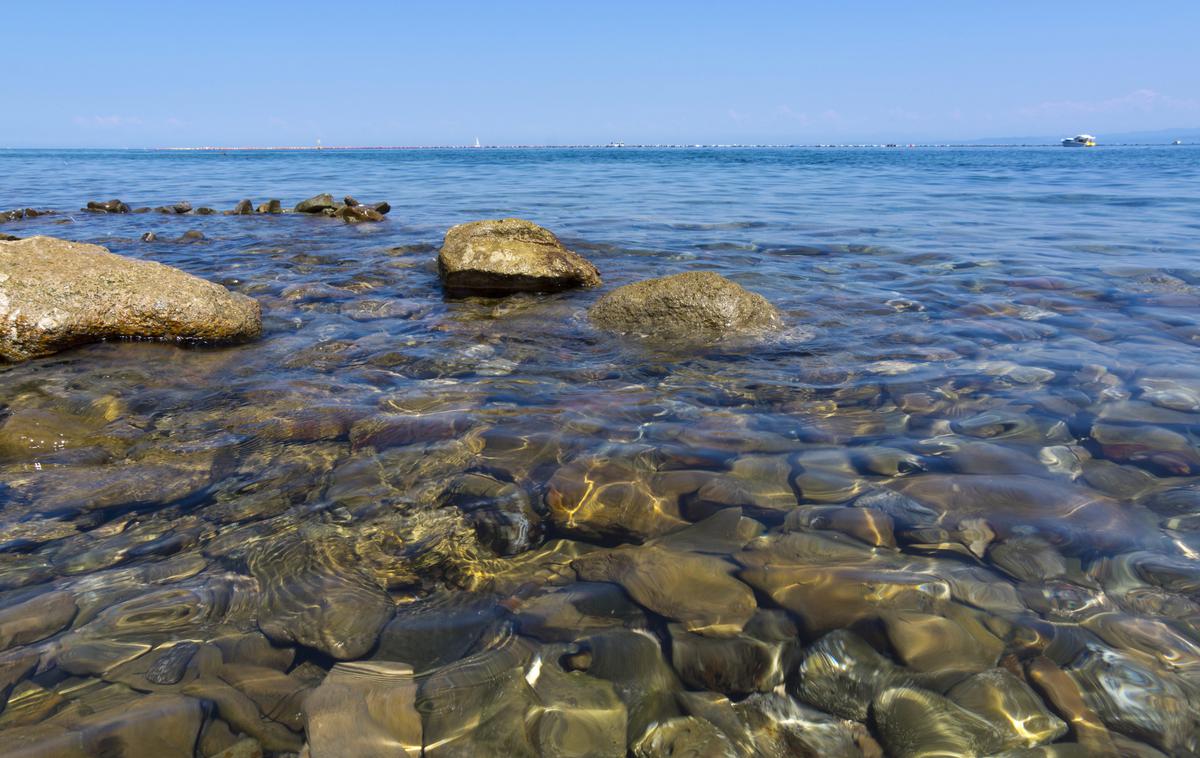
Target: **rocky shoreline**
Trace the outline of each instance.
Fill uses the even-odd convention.
[[[364,205],[349,195],[339,202],[326,192],[303,201],[290,208],[284,208],[279,199],[271,199],[256,206],[253,200],[245,199],[238,202],[233,209],[221,212],[206,206],[195,208],[188,201],[181,201],[169,206],[148,207],[150,206],[132,207],[118,199],[103,201],[89,201],[81,211],[93,213],[124,214],[137,214],[156,213],[170,215],[273,215],[294,213],[334,217],[349,223],[357,223],[365,221],[381,221],[391,208],[387,201]],[[16,220],[48,213],[34,211],[33,215],[28,215],[32,209],[10,211],[0,215],[0,220]]]
[[[46,237],[14,238],[0,241],[0,325],[0,360],[16,361],[47,355],[72,346],[110,339],[153,339],[214,344],[249,340],[261,334],[261,309],[254,301],[165,266],[116,256],[101,248]],[[437,257],[438,272],[448,296],[535,294],[601,286],[602,280],[596,266],[564,246],[552,232],[524,219],[476,221],[452,227],[447,233]],[[693,272],[627,285],[607,293],[588,312],[598,328],[644,338],[697,343],[717,341],[736,334],[758,334],[779,327],[780,315],[765,299],[712,272]],[[382,220],[391,207],[386,202],[366,206],[348,196],[339,204],[327,193],[297,203],[292,213],[329,216],[351,223]],[[93,213],[122,214],[139,212],[117,199],[87,204]],[[194,212],[191,204],[184,202],[155,210],[179,216]],[[175,241],[194,242],[206,239],[202,232],[191,229]],[[281,213],[277,199],[259,206],[258,214]],[[244,199],[229,215],[249,214],[252,202]],[[157,234],[147,231],[140,239],[144,242],[158,242]]]

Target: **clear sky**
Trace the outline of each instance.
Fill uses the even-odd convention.
[[[0,11],[0,147],[55,146],[313,145],[385,145],[484,144],[657,143],[916,141],[1200,127],[1200,1],[946,2],[646,2],[559,0],[551,2],[322,2],[258,0],[231,2],[45,2],[5,3]]]

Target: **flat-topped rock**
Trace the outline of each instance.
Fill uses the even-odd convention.
[[[338,204],[329,193],[323,193],[307,199],[299,203],[294,207],[294,211],[298,213],[321,213],[327,210],[333,210],[337,208]]]
[[[99,246],[40,236],[12,242],[0,242],[0,360],[18,361],[49,354],[85,343],[119,338],[213,342],[239,341],[254,338],[261,333],[261,307],[255,300],[179,270],[154,262],[137,260],[116,255]]]
[[[451,291],[467,294],[504,294],[516,292],[553,292],[578,287],[591,287],[601,284],[599,272],[588,260],[566,248],[553,233],[531,222],[520,219],[510,219],[477,221],[458,225],[448,231],[438,257],[439,273],[446,288]]]
[[[699,271],[647,280],[624,286],[605,294],[590,308],[589,315],[595,325],[605,330],[662,339],[712,340],[735,334],[763,332],[777,327],[780,322],[779,312],[766,299],[713,272]]]

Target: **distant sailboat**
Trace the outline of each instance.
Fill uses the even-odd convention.
[[[481,148],[482,146],[478,137],[476,137],[475,140],[473,147],[476,148]]]

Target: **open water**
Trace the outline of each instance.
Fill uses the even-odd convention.
[[[1200,148],[1106,148],[428,150],[287,152],[0,151],[0,209],[31,207],[59,212],[0,225],[0,234],[61,236],[175,266],[260,300],[264,337],[232,348],[104,342],[0,370],[0,755],[219,755],[223,749],[325,755],[1195,755],[1200,743]],[[785,328],[762,341],[693,346],[644,342],[595,330],[585,312],[601,293],[636,280],[693,270],[716,270],[779,306]],[[600,289],[499,299],[443,297],[434,260],[446,229],[459,222],[514,216],[543,224],[601,270]],[[85,201],[118,197],[133,207],[189,202],[226,211],[242,198],[291,204],[322,191],[392,204],[385,222],[350,226],[324,217],[83,213]]]

